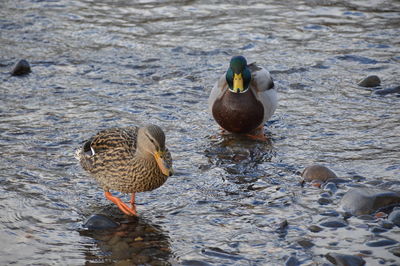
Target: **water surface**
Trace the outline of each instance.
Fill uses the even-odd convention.
[[[81,265],[87,263],[211,264],[262,265],[281,265],[291,254],[304,264],[328,262],[323,256],[328,252],[359,254],[360,250],[372,250],[364,259],[370,264],[389,264],[399,260],[385,247],[369,248],[364,243],[375,238],[398,239],[400,231],[395,228],[379,236],[371,234],[365,221],[352,217],[347,227],[312,233],[307,228],[324,218],[322,212],[336,210],[342,194],[354,185],[376,186],[399,191],[400,121],[397,95],[377,96],[372,90],[356,86],[359,80],[373,73],[381,78],[383,87],[399,86],[400,46],[400,2],[394,1],[272,1],[242,3],[235,1],[69,1],[4,0],[0,5],[0,180],[1,184],[0,255],[2,264],[50,264]],[[176,174],[160,189],[137,195],[139,220],[124,217],[104,198],[100,187],[84,173],[74,158],[74,151],[86,139],[100,129],[117,126],[139,125],[154,122],[166,131],[167,144],[173,155]],[[279,89],[279,107],[266,129],[271,141],[260,143],[234,136],[222,137],[216,124],[207,112],[207,97],[214,83],[227,67],[230,56],[241,54],[269,69]],[[319,162],[331,168],[338,176],[354,180],[340,187],[331,204],[321,206],[317,201],[322,190],[299,186],[299,174],[305,166]],[[93,213],[104,213],[122,224],[117,230],[98,232],[84,230],[81,225]],[[9,72],[15,62],[24,57],[31,63],[32,74],[22,77],[10,77]],[[310,239],[314,246],[306,249],[298,244],[298,239]],[[276,230],[285,219],[289,225],[284,231]]]

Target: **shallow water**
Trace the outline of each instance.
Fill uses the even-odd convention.
[[[5,1],[0,4],[0,152],[0,207],[0,263],[81,265],[87,263],[105,263],[194,264],[281,265],[290,254],[305,264],[329,262],[323,257],[328,251],[355,255],[364,249],[364,259],[371,264],[392,264],[400,259],[388,251],[389,246],[369,248],[365,243],[375,239],[399,239],[399,227],[377,236],[368,230],[369,223],[353,216],[345,228],[325,229],[318,233],[309,232],[308,225],[319,223],[326,211],[336,210],[341,196],[349,187],[358,185],[375,186],[399,191],[400,160],[400,114],[397,95],[377,96],[372,90],[356,86],[359,80],[373,73],[381,78],[383,87],[399,86],[400,46],[400,3],[395,1],[267,1],[243,5],[236,1],[36,1]],[[137,195],[139,220],[124,217],[104,198],[100,187],[84,173],[74,158],[74,150],[96,131],[109,127],[149,123],[159,124],[166,131],[168,148],[172,151],[176,173],[160,189]],[[226,70],[230,56],[240,54],[269,68],[279,89],[279,107],[266,128],[271,142],[261,143],[234,136],[221,137],[216,124],[207,112],[207,97],[216,79]],[[331,168],[339,177],[353,180],[341,186],[328,205],[317,204],[321,189],[299,186],[300,173],[304,167],[314,163],[321,163]],[[116,230],[98,232],[85,230],[82,224],[93,213],[104,213],[122,225]],[[30,61],[33,73],[23,77],[11,77],[8,72],[21,57]],[[307,248],[298,244],[300,239],[307,239],[315,245]],[[287,229],[277,230],[286,219],[288,223]]]

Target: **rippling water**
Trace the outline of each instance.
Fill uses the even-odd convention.
[[[400,160],[400,112],[396,95],[378,96],[372,90],[356,86],[359,80],[371,74],[381,76],[383,88],[399,85],[400,47],[400,3],[396,1],[268,1],[243,4],[239,1],[75,1],[3,0],[0,9],[0,181],[1,185],[0,254],[2,264],[83,264],[88,263],[213,264],[282,264],[288,256],[295,254],[301,263],[327,263],[323,255],[330,251],[354,254],[367,249],[364,243],[374,237],[357,218],[346,228],[311,233],[307,227],[321,219],[323,211],[335,210],[340,197],[348,188],[343,185],[332,204],[321,206],[317,202],[321,190],[300,187],[298,172],[311,163],[322,163],[334,170],[340,177],[357,179],[356,183],[399,190]],[[101,128],[149,123],[161,125],[167,133],[167,143],[173,155],[176,173],[158,190],[137,195],[140,220],[124,218],[103,196],[101,188],[83,172],[73,157],[74,151],[82,142]],[[220,137],[218,127],[207,112],[207,97],[215,81],[227,67],[230,56],[240,54],[267,67],[279,88],[280,105],[267,127],[271,142],[259,143],[236,137]],[[118,230],[98,233],[84,230],[81,225],[91,214],[103,212],[122,224]],[[363,258],[371,264],[390,262],[398,259],[383,246]],[[15,62],[24,57],[31,63],[32,73],[24,77],[10,77],[9,72]],[[296,244],[299,238],[310,238],[315,246],[307,249]],[[290,226],[284,234],[276,230],[285,218]],[[387,232],[384,237],[398,240],[399,228]]]

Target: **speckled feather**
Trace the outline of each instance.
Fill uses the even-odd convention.
[[[155,159],[150,160],[136,156],[137,140],[139,127],[127,127],[125,128],[114,128],[101,131],[87,141],[81,149],[77,151],[77,156],[83,168],[94,177],[105,190],[113,189],[125,193],[140,192],[152,190],[158,188],[169,178],[163,174],[156,163]],[[172,167],[172,160],[171,155],[166,148],[165,159],[168,165]]]

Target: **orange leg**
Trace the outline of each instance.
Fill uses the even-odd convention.
[[[112,196],[112,195],[109,191],[105,191],[105,197],[109,200],[111,201],[118,206],[121,211],[130,216],[137,216],[136,210],[132,208],[130,208],[123,202],[117,197]]]
[[[135,199],[135,193],[132,193],[130,202],[131,206],[131,209],[136,212]]]
[[[264,130],[264,126],[262,125],[258,127],[252,132],[245,135],[253,139],[263,141],[267,141],[268,139],[265,135]]]

